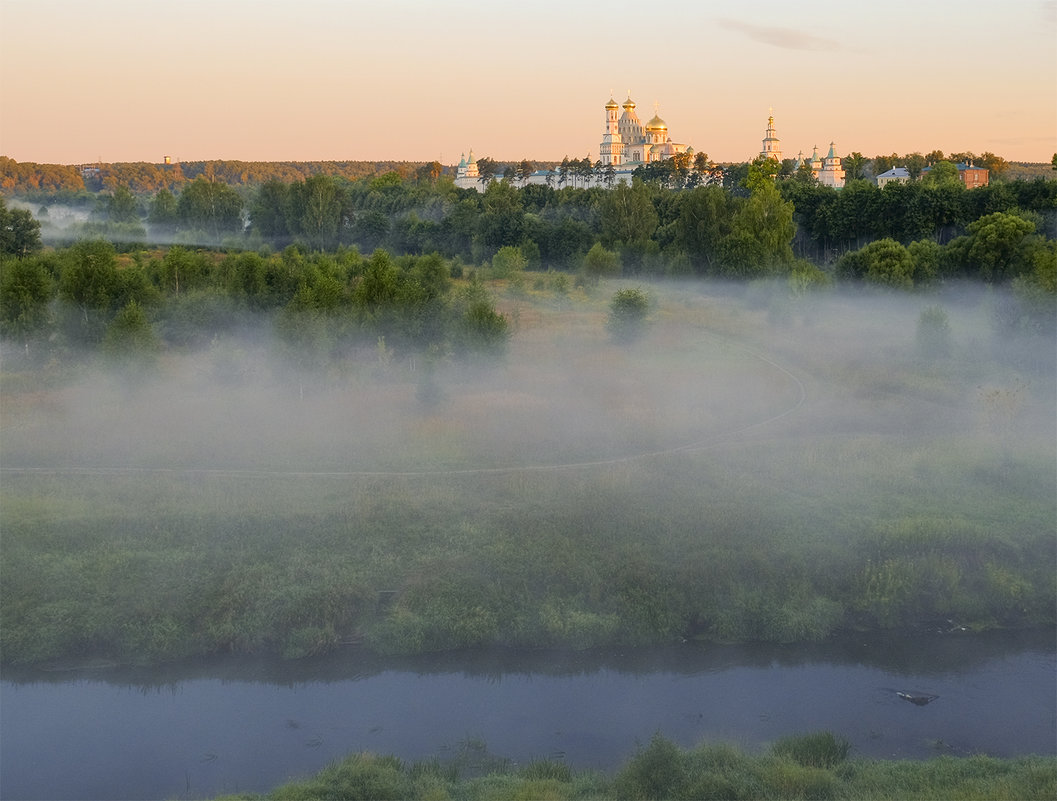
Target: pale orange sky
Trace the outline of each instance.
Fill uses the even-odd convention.
[[[262,160],[437,160],[450,165],[471,148],[478,157],[549,160],[597,155],[609,93],[622,103],[629,89],[644,122],[658,109],[675,141],[688,143],[719,161],[745,161],[758,153],[771,107],[785,156],[835,141],[838,153],[992,151],[1011,160],[1048,162],[1057,148],[1057,3],[1053,0],[860,2],[749,0],[725,3],[677,0],[664,4],[535,0],[533,7],[475,0],[428,0],[255,2],[248,0],[0,0],[4,45],[0,53],[0,154],[22,161],[57,163],[223,159]]]

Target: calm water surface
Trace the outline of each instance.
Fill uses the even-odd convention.
[[[950,634],[916,638],[856,638],[816,645],[684,646],[644,651],[573,653],[490,651],[407,659],[373,659],[356,650],[297,663],[236,659],[141,669],[6,671],[0,685],[0,795],[5,799],[132,799],[199,798],[223,792],[264,791],[294,777],[309,774],[348,752],[367,750],[408,759],[451,758],[468,742],[484,741],[490,753],[521,762],[543,757],[564,760],[574,768],[614,769],[657,731],[686,746],[719,739],[756,751],[780,736],[827,728],[848,738],[861,756],[923,759],[940,753],[1009,755],[1057,753],[1057,650],[1053,631],[984,635]],[[937,694],[935,702],[919,707],[897,697],[896,690]]]

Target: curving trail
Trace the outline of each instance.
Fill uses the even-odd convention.
[[[358,478],[420,478],[467,475],[495,475],[599,468],[660,458],[675,454],[705,450],[756,429],[772,424],[797,412],[807,400],[807,391],[802,381],[789,369],[770,358],[743,345],[726,342],[787,377],[796,389],[796,399],[789,407],[765,419],[746,424],[729,431],[667,448],[602,459],[545,464],[418,470],[362,470],[340,471],[272,470],[225,468],[78,467],[40,467],[0,465],[0,473],[55,475],[133,475],[137,474],[214,476],[221,477]]]

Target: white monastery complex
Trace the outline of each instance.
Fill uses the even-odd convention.
[[[640,166],[671,158],[679,154],[694,155],[693,146],[672,141],[666,122],[657,113],[644,125],[640,120],[630,93],[622,105],[611,97],[605,105],[605,125],[596,166],[601,167],[593,177],[586,179],[581,176],[570,178],[569,185],[582,186],[612,186],[618,183],[631,183],[633,171]],[[819,157],[817,145],[809,162],[804,161],[802,150],[795,161],[794,170],[807,163],[815,179],[827,187],[842,188],[845,182],[845,173],[835,150],[835,145],[832,141],[826,158]],[[456,168],[455,184],[461,188],[483,189],[476,160],[471,149],[468,157],[462,156]],[[759,156],[781,163],[783,158],[779,140],[771,113]],[[541,170],[521,181],[522,184],[553,184],[559,179],[555,170]]]
[[[623,113],[618,117],[619,106],[612,97],[605,106],[606,114],[606,128],[599,149],[599,160],[603,166],[635,166],[669,158],[682,153],[693,154],[693,148],[687,145],[674,143],[669,136],[667,124],[656,114],[643,126],[636,113],[636,105],[629,95],[623,105]]]

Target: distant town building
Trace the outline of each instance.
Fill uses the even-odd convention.
[[[986,186],[989,184],[989,169],[962,162],[955,165],[958,171],[959,178],[965,187],[969,189]],[[922,171],[923,176],[929,172],[931,168],[927,166]]]
[[[960,163],[957,166],[960,178],[966,188],[970,189],[980,187],[987,186],[989,182],[989,170],[985,168],[974,166],[972,164]]]
[[[875,177],[875,182],[878,187],[882,188],[889,183],[907,183],[912,179],[908,169],[904,167],[894,167],[880,174]]]

